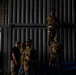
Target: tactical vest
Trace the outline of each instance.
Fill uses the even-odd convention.
[[[34,57],[35,54],[33,49],[31,48],[27,48],[26,50],[25,48],[23,55],[24,53],[24,70],[27,71],[28,71],[29,67],[31,66],[34,61],[35,55]]]

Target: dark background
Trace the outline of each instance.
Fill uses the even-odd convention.
[[[7,7],[6,11],[5,9],[4,12],[4,16],[3,23],[0,23],[1,30],[1,49],[0,51],[2,55],[1,56],[1,60],[2,58],[1,64],[3,65],[2,70],[5,72],[10,72],[10,63],[11,49],[14,45],[15,41],[19,41],[22,42],[27,41],[30,37],[33,41],[33,45],[32,47],[36,49],[38,53],[38,62],[48,62],[49,60],[49,53],[50,51],[48,46],[47,45],[47,35],[46,31],[47,17],[50,13],[52,10],[54,15],[57,19],[58,23],[57,25],[59,25],[57,30],[56,34],[59,38],[60,43],[63,45],[64,49],[64,57],[62,59],[63,62],[75,62],[76,60],[76,56],[75,58],[76,52],[76,34],[76,21],[75,12],[76,14],[75,0],[3,0],[5,1],[3,7]],[[0,5],[2,2],[1,0],[1,2]]]

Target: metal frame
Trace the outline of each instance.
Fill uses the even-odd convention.
[[[12,32],[13,28],[36,28],[40,27],[41,28],[45,27],[46,29],[46,25],[44,24],[20,24],[22,23],[18,24],[13,24],[11,23],[8,27],[8,73],[9,71],[8,75],[10,75],[10,62],[11,58],[10,60],[11,55],[12,43],[11,44],[12,40]]]
[[[13,29],[14,27],[17,28],[15,27],[20,28],[18,27],[23,28],[24,27],[28,28],[32,27],[32,28],[36,27],[35,28],[39,27],[43,28],[41,27],[46,27],[46,24],[34,24],[22,23],[24,24],[20,23],[19,24],[17,23],[11,24],[13,23],[11,23],[10,25]]]
[[[1,60],[3,61],[1,62],[1,72],[4,72],[4,68],[6,68],[7,67],[7,62],[9,61],[7,59],[8,58],[8,56],[6,57],[6,60],[4,59],[5,58],[4,56],[4,52],[6,52],[7,53],[8,47],[7,44],[4,43],[7,43],[8,40],[7,39],[8,38],[8,24],[0,24],[0,27],[1,29],[0,29],[0,32],[1,32]],[[6,61],[4,62],[4,60]],[[6,50],[5,49],[6,49]],[[7,60],[7,61],[6,60]],[[4,64],[5,64],[5,65]],[[6,66],[5,66],[6,65]]]
[[[3,28],[8,26],[8,24],[0,24],[0,28]]]
[[[8,57],[12,56],[10,55],[11,53],[11,51],[10,51],[12,47],[11,40],[12,42],[12,29],[15,28],[31,28],[29,27],[34,28],[39,28],[37,27],[41,28],[45,27],[46,29],[46,24],[30,24],[26,23],[20,24],[22,23],[17,24],[19,23],[13,23],[15,24],[11,23],[8,28],[8,35],[9,33],[8,37],[9,41],[8,39]],[[70,25],[72,24],[64,24],[66,25],[62,24],[57,24],[55,25],[59,28],[60,27],[76,27],[76,25],[74,24]],[[9,61],[8,63],[9,65],[10,59],[7,60]],[[10,65],[9,67],[8,69],[11,70],[9,69],[10,67]],[[10,45],[10,46],[9,47],[9,45]],[[9,53],[10,53],[10,54],[9,55]]]
[[[8,60],[6,67],[7,65],[7,74],[10,75],[10,62],[11,58],[10,60],[11,55],[11,51],[12,45],[11,40],[12,42],[12,29],[15,28],[31,28],[29,27],[34,28],[39,28],[37,27],[42,28],[44,28],[45,27],[46,29],[46,24],[25,24],[27,23],[23,24],[19,23],[19,24],[16,23],[12,24],[12,23],[8,25],[0,25],[0,28],[7,28],[6,36],[5,34],[0,35],[2,36],[0,37],[4,39],[3,36],[5,35],[6,38],[7,36],[7,46],[6,47],[8,51],[7,53],[8,55],[7,59],[8,58],[7,62]],[[55,26],[60,27],[68,27],[73,28],[71,27],[76,27],[76,24],[59,24]],[[3,42],[2,40],[1,43]],[[2,29],[2,31],[3,31],[3,30]]]

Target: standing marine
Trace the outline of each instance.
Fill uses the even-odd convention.
[[[24,70],[24,62],[23,53],[25,49],[25,43],[21,43],[20,46],[20,66],[19,75],[25,75]]]
[[[63,49],[62,45],[58,42],[58,38],[56,37],[54,37],[54,40],[51,45],[51,47],[50,51],[51,49],[50,53],[50,57],[49,66],[51,66],[52,65],[55,60],[57,64],[57,68],[60,69],[61,67],[60,63],[63,55]]]
[[[23,64],[23,53],[25,49],[25,43],[21,43],[20,46],[20,60],[22,66]]]
[[[56,24],[55,16],[54,18],[52,11],[49,16],[47,18],[47,36],[48,38],[47,42],[48,40],[48,45],[50,45],[52,40],[53,40],[54,36],[55,38],[56,29],[55,22]]]
[[[31,72],[33,75],[35,75],[35,71],[34,73],[35,68],[36,56],[36,50],[31,47],[32,45],[32,40],[31,39],[27,41],[26,44],[26,48],[23,53],[24,59],[24,67],[25,75],[30,75]]]

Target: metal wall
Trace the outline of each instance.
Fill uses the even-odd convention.
[[[44,27],[42,28],[28,28],[30,29],[26,28],[25,29],[23,28],[13,28],[12,32],[11,33],[11,29],[10,25],[15,24],[25,24],[25,25],[29,23],[30,25],[34,24],[34,25],[38,24],[40,25],[44,24],[44,26],[47,22],[47,17],[52,10],[55,12],[53,12],[55,17],[57,17],[58,21],[61,26],[61,27],[58,28],[57,33],[57,34],[60,39],[60,41],[64,47],[64,56],[63,61],[67,62],[76,61],[76,56],[75,58],[76,53],[75,48],[76,48],[75,43],[76,45],[76,37],[75,32],[76,34],[76,28],[74,27],[73,28],[69,27],[70,26],[76,26],[75,15],[76,10],[75,9],[75,0],[9,0],[8,7],[8,26],[10,27],[4,28],[2,29],[2,33],[1,38],[2,36],[2,43],[1,41],[2,46],[3,58],[3,71],[8,71],[10,72],[10,64],[11,48],[12,47],[14,46],[14,42],[16,41],[20,41],[22,42],[28,40],[30,38],[32,39],[34,43],[33,47],[36,49],[37,49],[39,57],[38,56],[38,61],[47,62],[49,59],[49,47],[47,47],[47,43],[46,39],[47,39],[46,29]],[[62,27],[62,24],[66,26]],[[66,27],[67,25],[68,25],[68,27]],[[8,66],[8,70],[7,69]],[[10,36],[11,35],[13,36]]]
[[[74,26],[75,27],[71,26],[63,26],[62,28],[62,26],[58,28],[57,34],[59,38],[61,44],[63,45],[64,49],[64,56],[63,61],[66,62],[76,62],[76,55],[75,57],[76,53],[76,49],[75,51],[76,47],[76,34],[75,36],[76,31],[76,27]]]
[[[48,58],[47,53],[48,52],[47,49],[47,38],[46,34],[47,36],[46,31],[46,27],[41,25],[36,25],[36,27],[32,26],[31,27],[27,25],[28,26],[22,27],[14,27],[12,30],[12,47],[13,47],[16,41],[22,42],[26,42],[27,40],[32,39],[33,42],[32,47],[33,48],[37,50],[38,56],[38,60],[37,58],[38,62],[42,62],[40,61],[45,62],[46,62]]]
[[[75,0],[9,0],[9,4],[10,2],[9,7],[10,7],[9,10],[10,8],[9,12],[10,10],[9,16],[10,14],[10,23],[46,23],[47,19],[46,21],[47,17],[51,11],[51,10],[55,11],[53,12],[56,17],[58,18],[60,24],[61,23],[68,23],[75,24],[76,23],[75,20],[75,11],[76,13],[75,6]]]
[[[76,23],[75,20],[75,11],[76,13],[75,8],[75,0],[55,0],[55,14],[59,19],[60,24],[61,23],[65,23],[74,24]]]
[[[1,55],[0,60],[1,60],[0,63],[1,69],[0,67],[1,72],[6,73],[7,72],[8,60],[8,44],[7,46],[8,42],[8,37],[7,39],[8,35],[7,30],[8,32],[8,30],[6,26],[5,25],[1,25],[1,46],[0,57]]]
[[[49,60],[50,49],[48,45],[47,44],[47,33],[46,28],[44,25],[42,28],[40,24],[39,27],[34,27],[32,24],[31,28],[29,25],[23,25],[26,27],[17,27],[23,24],[21,24],[19,25],[18,26],[13,28],[12,31],[12,48],[14,46],[15,42],[15,41],[26,42],[28,39],[32,39],[33,41],[33,46],[32,47],[37,50],[38,54],[38,62],[48,62]],[[54,35],[58,36],[59,40],[59,42],[63,45],[64,49],[64,56],[62,60],[62,61],[67,62],[75,62],[76,60],[75,56],[76,54],[76,50],[75,52],[76,45],[75,47],[76,41],[75,43],[76,39],[76,34],[75,36],[76,30],[76,26],[75,25],[71,26],[65,26],[67,25],[63,26],[58,26],[56,32],[56,34]]]
[[[74,23],[74,27],[76,25],[75,22],[75,0],[9,0],[9,20],[8,20],[10,25],[12,24],[10,23],[17,24],[31,24],[29,25],[35,24],[33,25],[37,24],[41,25],[42,24],[46,24],[47,22],[47,17],[52,10],[53,12],[55,17],[57,17],[59,24],[62,25],[62,24],[68,26],[66,25],[71,26],[69,25],[73,26]],[[40,45],[40,41],[43,45],[43,41],[40,40],[42,39],[46,39],[43,37],[44,30],[37,29],[39,30],[33,29],[14,29],[13,32],[13,43],[12,43],[13,45],[16,40],[23,41],[27,41],[25,40],[29,38],[29,37],[34,39],[32,40],[37,40],[33,38],[37,37],[34,34],[37,33],[38,33],[38,35],[36,34],[38,37],[41,36],[42,36],[39,40],[38,43],[39,41],[38,46],[42,47]],[[73,44],[75,43],[71,44],[69,44],[69,42],[72,43],[73,40],[72,40],[73,34],[75,34],[73,30],[71,29],[62,28],[61,30],[60,28],[58,33],[62,33],[58,36],[62,36],[61,37],[64,35],[64,38],[62,44],[64,41],[64,48],[65,50],[64,55],[65,53],[64,58],[65,62],[66,61],[70,60],[68,61],[75,61],[75,57],[73,58],[74,60],[71,60],[71,53],[70,55],[68,50],[69,48],[73,50],[73,52],[75,48],[72,47]],[[49,60],[47,59],[49,59],[48,56],[49,58],[48,52],[49,54],[48,47],[47,49],[46,58],[40,58],[39,56],[39,61],[43,61],[43,59]],[[42,54],[46,52],[46,50],[38,50],[42,53],[38,54],[41,56],[40,54]],[[70,40],[71,39],[72,41],[68,41],[66,40]],[[32,34],[34,35],[30,36]],[[61,31],[64,30],[63,32]],[[64,31],[64,34],[62,34],[63,33]],[[36,48],[35,45],[34,47]],[[72,55],[74,56],[73,53]],[[72,45],[70,46],[68,45]],[[28,34],[29,32],[29,35]],[[69,36],[71,37],[68,37]]]
[[[10,23],[21,24],[25,24],[23,23],[28,24],[29,22],[30,26],[32,24],[36,25],[34,24],[40,24],[38,25],[45,24],[47,23],[47,17],[51,11],[55,11],[53,12],[55,17],[57,17],[59,24],[62,25],[71,26],[69,25],[74,26],[72,25],[76,26],[75,17],[75,0],[9,0],[9,11],[8,9],[9,16],[8,20],[10,25],[12,24]],[[74,60],[71,60],[71,54],[70,55],[68,50],[69,48],[73,50],[71,51],[74,53],[73,51],[75,51],[75,48],[72,47],[72,45],[74,46],[75,45],[72,41],[75,41],[72,39],[74,38],[73,35],[75,35],[75,31],[72,29],[68,29],[64,28],[64,30],[63,27],[61,30],[60,28],[58,33],[61,33],[59,36],[61,36],[62,38],[63,34],[61,34],[64,32],[64,39],[63,40],[65,44],[64,43],[64,48],[66,51],[64,52],[65,56],[64,55],[64,60],[69,61],[67,60],[71,61],[75,61],[75,57],[73,58]],[[29,37],[34,39],[35,38],[32,38],[36,36],[33,34],[33,36],[30,36],[30,34],[34,33],[34,30],[33,28],[33,30],[27,29],[17,29],[13,30],[13,35],[14,39],[13,37],[14,43],[13,41],[13,45],[16,40],[25,41],[25,39],[27,39]],[[41,33],[37,35],[40,35],[38,36],[43,35],[43,30],[38,30],[38,33]],[[23,35],[24,33],[25,35],[18,38],[18,36]],[[39,40],[43,45],[43,41],[40,41],[40,38]],[[61,32],[62,30],[63,28],[64,31],[62,32]],[[73,44],[69,44],[69,42],[72,43],[73,43]],[[27,33],[30,33],[28,36]],[[73,40],[71,41],[67,41],[68,40]],[[41,39],[45,39],[43,38],[45,37],[41,38]],[[38,59],[41,60],[41,59],[42,58]],[[31,33],[29,32],[32,31]],[[42,52],[44,52],[43,50]],[[73,54],[72,55],[74,56]]]
[[[38,53],[38,62],[48,62],[49,60],[49,56],[50,50],[48,46],[47,45],[47,38],[46,34],[47,35],[46,31],[46,27],[43,23],[43,25],[35,24],[37,25],[31,24],[23,24],[25,25],[21,24],[16,24],[16,25],[9,28],[8,27],[2,28],[1,34],[2,32],[1,38],[2,38],[1,42],[2,40],[2,44],[1,46],[3,55],[2,64],[3,65],[2,69],[4,73],[8,73],[10,75],[9,72],[10,74],[10,63],[11,49],[14,45],[15,41],[17,41],[24,42],[28,40],[29,38],[33,40],[33,45],[32,47],[36,49]],[[58,25],[56,34],[58,37],[60,42],[63,46],[64,48],[64,56],[62,60],[62,61],[67,62],[76,62],[76,56],[75,58],[76,52],[76,41],[75,43],[76,39],[76,34],[75,36],[76,31],[76,27],[75,25],[73,26],[69,25],[71,26],[59,26]],[[8,30],[8,34],[7,32]],[[33,26],[30,26],[31,25]]]

